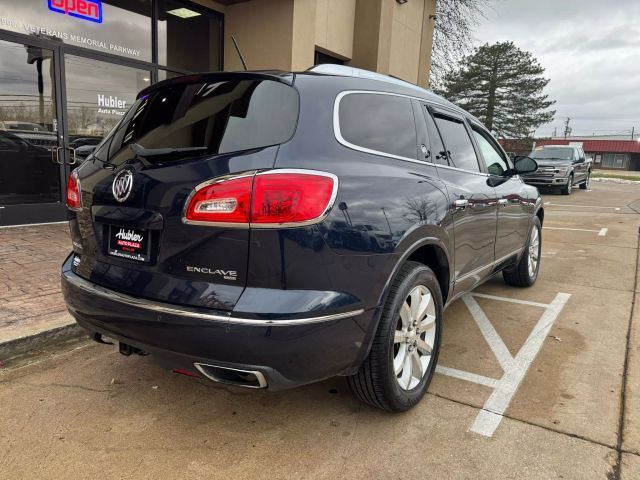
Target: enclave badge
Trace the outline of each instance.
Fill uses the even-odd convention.
[[[112,192],[114,197],[117,201],[122,202],[126,201],[130,194],[132,190],[133,186],[133,173],[129,170],[123,170],[117,175],[113,181],[112,188]]]

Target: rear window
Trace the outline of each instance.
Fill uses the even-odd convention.
[[[138,99],[127,114],[102,143],[96,152],[97,158],[118,164],[131,158],[130,144],[137,144],[147,150],[162,149],[194,149],[198,155],[224,154],[280,144],[290,139],[294,132],[298,118],[299,102],[298,94],[293,87],[272,80],[233,80],[227,81],[170,85]],[[173,157],[168,155],[159,157],[149,156],[147,160],[165,162]],[[172,158],[186,158],[183,154]]]
[[[340,134],[344,140],[354,146],[377,152],[413,159],[417,159],[417,135],[413,110],[410,99],[391,95],[354,93],[347,95],[341,99],[339,107],[339,122]]]

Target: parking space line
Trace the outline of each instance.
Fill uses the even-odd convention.
[[[468,381],[496,389],[498,382],[498,380],[474,373],[443,366],[438,365],[436,368],[436,372],[455,378]]]
[[[621,208],[619,207],[606,206],[586,205],[562,204],[559,204],[550,202],[545,202],[544,205],[555,206],[567,207],[584,208],[592,208],[609,209],[613,209],[620,212]]]
[[[474,320],[480,329],[483,336],[501,365],[504,373],[501,379],[497,380],[470,372],[438,365],[435,372],[493,388],[493,392],[486,401],[482,409],[478,413],[469,431],[488,437],[492,436],[502,420],[503,416],[518,388],[542,346],[557,318],[571,296],[566,293],[558,293],[550,304],[546,304],[490,295],[473,293],[462,297]],[[479,305],[473,297],[483,298],[527,305],[544,308],[544,312],[515,357],[512,357],[503,341]]]
[[[512,398],[542,346],[555,321],[570,297],[567,293],[558,293],[543,314],[533,330],[512,362],[512,367],[505,371],[503,378],[499,380],[496,388],[484,405],[484,410],[502,416],[508,407]],[[492,415],[480,413],[469,430],[485,436],[492,436],[499,423]]]
[[[608,232],[608,228],[601,228],[600,230],[584,229],[575,228],[557,227],[552,227],[546,226],[542,229],[561,230],[574,231],[591,232],[598,233],[598,236],[606,236],[607,232]]]
[[[465,295],[462,298],[481,331],[490,348],[503,369],[506,370],[511,366],[513,359],[508,349],[499,335],[483,311],[475,300],[472,295]]]
[[[508,302],[537,307],[546,308],[550,305],[547,304],[517,299],[505,297],[500,297],[492,295],[487,294],[475,293],[470,294],[475,297],[496,300]]]

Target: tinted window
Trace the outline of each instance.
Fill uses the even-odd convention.
[[[447,153],[445,149],[431,114],[427,111],[426,106],[424,111],[431,143],[433,162],[444,165],[450,165]]]
[[[384,153],[415,159],[417,151],[417,140],[414,116],[410,99],[396,96],[373,94],[348,94],[341,100],[339,110],[339,124],[342,137],[351,144]]]
[[[473,145],[465,127],[462,122],[446,117],[436,116],[435,120],[445,145],[450,162],[457,168],[473,171],[480,171],[479,166]]]
[[[116,164],[131,157],[128,145],[135,143],[147,149],[176,148],[203,148],[198,154],[219,154],[264,147],[285,142],[293,135],[298,115],[298,94],[292,87],[275,81],[232,80],[206,83],[185,83],[169,85],[139,99],[121,122],[97,151],[97,156],[102,159],[108,156]],[[163,155],[162,162],[168,159]],[[149,156],[150,161],[157,160]]]
[[[508,163],[506,158],[496,145],[489,139],[486,133],[473,127],[473,133],[481,152],[488,172],[492,175],[502,176],[509,167]]]

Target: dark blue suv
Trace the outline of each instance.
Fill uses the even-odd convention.
[[[536,163],[525,156],[512,161],[477,119],[430,92],[392,78],[347,67],[327,66],[300,73],[262,71],[190,75],[162,82],[143,90],[134,105],[82,166],[71,174],[67,191],[73,251],[62,267],[62,287],[70,313],[100,342],[103,335],[119,341],[122,354],[150,353],[174,368],[243,387],[283,389],[339,375],[346,376],[356,395],[369,404],[391,411],[404,411],[418,402],[428,388],[438,358],[444,307],[500,271],[509,285],[528,286],[535,282],[539,270],[543,208],[537,191],[518,176],[535,170]]]

